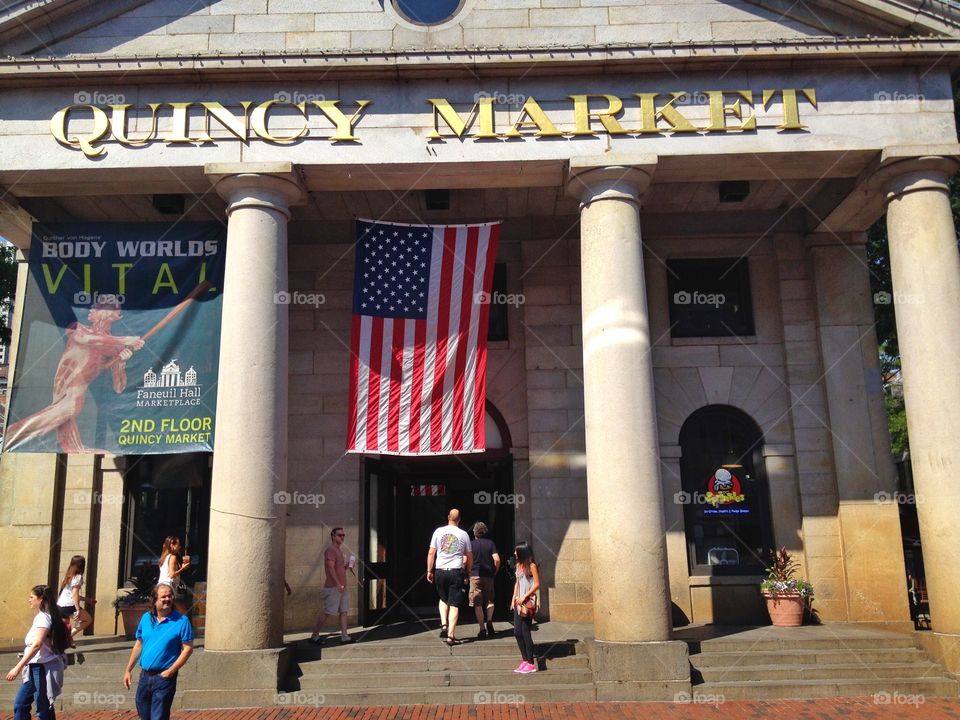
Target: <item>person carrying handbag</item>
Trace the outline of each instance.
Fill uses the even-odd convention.
[[[528,543],[524,541],[515,546],[516,578],[513,592],[512,605],[514,613],[514,632],[523,660],[513,672],[527,674],[537,672],[531,631],[533,619],[538,609],[538,591],[540,587],[540,573],[531,548]]]

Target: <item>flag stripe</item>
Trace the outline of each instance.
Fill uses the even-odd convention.
[[[395,320],[387,318],[383,319],[382,340],[381,352],[378,357],[380,362],[378,396],[375,408],[375,416],[377,420],[377,450],[386,451],[388,443],[387,439],[388,429],[390,385],[392,338]]]
[[[405,454],[410,451],[410,445],[411,427],[410,418],[413,389],[415,326],[418,324],[414,321],[405,322],[400,389],[400,403],[398,425],[399,442],[398,453]]]
[[[426,373],[425,349],[427,332],[427,323],[418,321],[415,325],[415,334],[413,358],[414,371],[412,379],[410,417],[410,441],[409,452],[415,454],[420,453],[422,432],[421,413],[423,405],[423,390]]]
[[[453,395],[453,447],[460,450],[464,449],[464,401],[465,387],[471,387],[465,374],[468,354],[471,350],[470,343],[471,328],[475,327],[476,309],[476,296],[474,290],[474,280],[477,263],[479,228],[469,227],[467,233],[464,256],[464,265],[462,282],[460,326],[455,368],[455,383]]]
[[[399,449],[399,430],[401,383],[402,379],[402,360],[404,348],[405,330],[405,319],[400,319],[394,320],[393,337],[390,360],[390,379],[387,426],[387,452],[396,453]]]
[[[435,357],[436,368],[432,384],[430,400],[430,451],[436,453],[442,451],[443,417],[443,389],[447,370],[447,352],[449,341],[450,303],[457,228],[447,227],[442,234],[442,244],[441,261],[442,269],[437,300],[438,312],[436,327],[437,333]]]
[[[456,359],[462,340],[460,330],[463,315],[462,294],[465,271],[465,253],[467,228],[456,228],[454,249],[452,253],[452,273],[450,295],[451,302],[448,326],[448,342],[446,350],[445,375],[442,390],[442,414],[441,451],[448,452],[458,449],[454,443],[454,407],[456,376]]]
[[[486,447],[483,443],[477,444],[474,420],[477,411],[475,394],[472,390],[477,380],[477,356],[482,305],[474,303],[472,318],[467,341],[468,347],[464,372],[464,386],[463,390],[464,402],[464,447]],[[484,269],[487,263],[493,260],[487,258],[489,244],[489,228],[478,228],[476,256],[473,278],[472,295],[478,302],[484,291]],[[483,416],[483,406],[479,410]]]
[[[384,319],[380,317],[373,317],[371,324],[370,349],[368,356],[367,367],[368,385],[366,414],[368,419],[367,430],[367,450],[376,450],[378,446],[379,407],[380,365],[382,353],[383,331]]]
[[[478,327],[482,335],[478,336],[476,359],[476,370],[474,384],[475,401],[474,424],[474,444],[485,448],[485,416],[487,349],[486,334],[488,326],[490,303],[480,305],[479,311],[480,315]],[[489,294],[492,288],[492,283],[497,245],[499,240],[500,224],[487,227],[488,235],[487,261],[484,269],[483,288]]]
[[[357,440],[358,409],[357,405],[358,397],[359,349],[361,315],[352,315],[352,321],[350,355],[349,396],[347,441],[348,447],[356,447]]]

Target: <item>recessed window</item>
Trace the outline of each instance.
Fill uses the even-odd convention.
[[[464,0],[392,0],[393,4],[402,16],[411,22],[422,25],[432,25],[441,23],[449,19],[456,14],[463,4]]]
[[[495,263],[490,306],[487,341],[508,341],[508,326],[507,281],[506,265],[502,263]]]
[[[717,258],[692,260],[667,260],[671,334],[673,338],[748,336],[754,334],[754,324],[750,288],[749,265],[746,258]]]

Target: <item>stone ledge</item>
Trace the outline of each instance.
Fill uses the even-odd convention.
[[[625,643],[590,640],[587,645],[598,701],[674,701],[685,693],[689,695],[691,688],[688,646],[684,641],[673,641]]]

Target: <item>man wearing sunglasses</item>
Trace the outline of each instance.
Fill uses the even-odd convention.
[[[325,581],[323,592],[323,607],[319,613],[309,642],[321,646],[325,640],[320,634],[329,617],[339,614],[340,630],[340,642],[345,645],[356,641],[347,634],[347,615],[349,608],[349,599],[346,587],[346,577],[347,565],[342,551],[345,535],[343,527],[335,527],[330,533],[331,541],[324,553]]]

